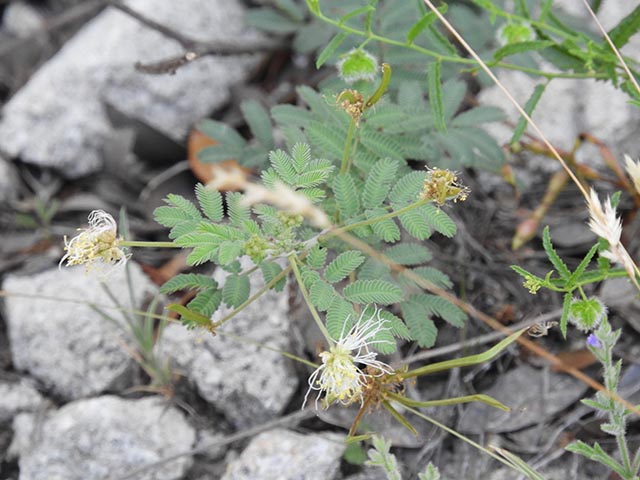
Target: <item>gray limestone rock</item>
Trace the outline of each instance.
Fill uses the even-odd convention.
[[[19,382],[0,382],[0,422],[5,422],[11,419],[20,412],[34,412],[47,407],[48,403],[36,389],[26,381],[24,380]]]
[[[6,202],[16,199],[18,195],[18,175],[14,166],[5,160],[0,155],[0,202]]]
[[[134,470],[191,448],[195,440],[195,431],[180,412],[164,403],[159,397],[149,397],[137,400],[126,400],[113,396],[103,396],[71,403],[48,416],[34,431],[30,445],[23,441],[19,453],[20,480],[100,480],[110,478],[118,478]],[[157,468],[135,476],[136,480],[176,480],[181,478],[192,463],[191,456],[182,456]],[[23,438],[30,435],[32,426],[27,422],[14,422],[16,437]]]
[[[107,102],[120,111],[155,128],[174,140],[181,140],[193,124],[227,101],[230,87],[244,79],[259,57],[252,55],[202,58],[182,68],[174,75],[149,75],[134,70],[135,62],[149,63],[181,55],[185,52],[180,45],[115,8],[109,8],[91,21],[33,76],[30,81],[6,104],[0,124],[0,149],[29,163],[59,169],[66,177],[75,178],[99,170],[101,163],[100,149],[111,128],[103,102]],[[128,0],[127,4],[142,14],[191,38],[203,41],[256,39],[255,32],[247,31],[243,22],[244,9],[238,0]]]
[[[304,435],[282,429],[275,429],[256,436],[238,458],[229,464],[222,480],[329,480],[335,478],[339,468],[340,460],[345,448],[345,436],[337,433]]]
[[[104,318],[90,307],[89,303],[105,307],[114,306],[95,273],[86,273],[83,266],[51,270],[28,276],[8,276],[3,285],[3,289],[18,294],[7,296],[6,303],[8,331],[13,362],[17,369],[27,371],[59,395],[71,399],[95,394],[116,386],[124,380],[132,364],[132,360],[124,348],[125,332]],[[124,269],[117,269],[105,281],[112,294],[125,306],[129,306],[129,295]],[[155,289],[138,266],[130,261],[132,284],[135,300],[139,303],[147,292],[151,292]],[[121,314],[116,310],[104,307],[105,311],[119,319]]]
[[[466,406],[457,426],[457,431],[467,434],[474,434],[510,432],[543,422],[574,403],[583,396],[587,389],[586,385],[574,378],[563,374],[542,370],[524,364],[500,376],[494,385],[483,393],[489,395],[512,409],[508,413],[479,402],[470,403]]]
[[[214,337],[203,331],[190,331],[179,325],[170,325],[165,328],[159,350],[169,356],[177,368],[185,372],[186,376],[196,384],[201,395],[219,409],[240,429],[264,422],[280,414],[294,393],[298,383],[294,369],[289,360],[277,352],[258,346],[263,345],[273,349],[288,350],[290,321],[288,317],[287,294],[268,291],[220,328],[220,334]],[[258,270],[251,277],[252,293],[264,285],[261,274]],[[232,310],[222,306],[212,318],[217,321]],[[217,279],[221,285],[225,282],[218,275]],[[243,343],[242,338],[249,340]]]

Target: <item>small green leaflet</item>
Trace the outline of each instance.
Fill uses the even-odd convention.
[[[527,114],[531,116],[547,86],[547,82],[536,86],[532,94],[525,104],[524,109]],[[527,126],[528,122],[526,118],[522,117],[519,120],[509,144],[513,144],[519,141],[525,130]]]
[[[340,33],[336,34],[320,53],[316,61],[316,68],[319,69],[329,58],[334,52],[343,42],[348,36],[344,31]]]
[[[427,76],[428,78],[428,86],[429,98],[436,129],[443,133],[447,131],[444,109],[443,102],[441,78],[441,60],[436,60],[429,64]]]

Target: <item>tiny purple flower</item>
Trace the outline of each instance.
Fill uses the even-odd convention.
[[[587,344],[595,348],[601,348],[602,344],[595,334],[594,335],[593,333],[588,336],[587,340]]]

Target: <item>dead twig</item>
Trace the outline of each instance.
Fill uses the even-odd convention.
[[[276,40],[261,38],[240,41],[236,38],[232,41],[218,40],[211,42],[205,42],[194,39],[154,20],[129,7],[120,0],[107,0],[107,4],[125,13],[146,26],[177,42],[184,48],[185,52],[181,55],[155,62],[148,63],[136,62],[135,67],[138,71],[149,74],[174,74],[180,67],[206,56],[224,56],[272,51],[282,47],[282,42]]]

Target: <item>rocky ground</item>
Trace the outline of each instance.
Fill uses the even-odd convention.
[[[315,87],[322,76],[308,59],[292,52],[286,41],[272,40],[245,25],[243,17],[248,5],[238,0],[135,0],[128,3],[145,17],[199,42],[227,47],[227,38],[239,39],[228,54],[199,59],[174,74],[148,75],[133,67],[137,62],[152,63],[184,52],[179,40],[104,1],[56,0],[28,2],[0,0],[0,278],[4,305],[0,313],[0,478],[22,480],[177,479],[319,479],[375,480],[384,478],[380,471],[354,464],[343,441],[354,414],[353,409],[301,410],[309,372],[276,352],[280,349],[311,358],[317,339],[305,326],[307,317],[295,291],[265,294],[230,325],[227,335],[213,336],[172,324],[164,328],[154,351],[158,365],[167,366],[166,383],[149,387],[152,376],[136,354],[132,337],[127,310],[153,310],[159,284],[186,268],[184,256],[168,250],[143,250],[104,284],[81,267],[58,269],[65,234],[71,236],[93,208],[116,213],[125,207],[134,237],[162,241],[167,233],[153,221],[152,212],[168,192],[192,195],[197,173],[187,162],[186,139],[196,122],[210,116],[242,129],[239,100],[254,97],[269,106],[294,99],[294,85],[305,82]],[[424,400],[475,392],[486,393],[513,407],[509,414],[475,405],[429,409],[428,414],[482,444],[502,446],[524,457],[550,480],[605,478],[599,466],[563,452],[564,445],[576,438],[609,442],[598,430],[600,420],[578,401],[590,393],[585,384],[549,368],[544,361],[514,347],[490,364],[433,377],[409,387]],[[514,228],[541,199],[554,164],[533,155],[513,158],[522,184],[519,197],[500,177],[481,172],[463,173],[473,193],[463,207],[451,212],[460,230],[453,243],[429,242],[439,267],[449,274],[470,304],[508,324],[558,317],[561,298],[549,294],[529,295],[508,265],[519,264],[544,276],[548,270],[538,237],[515,253],[509,247]],[[596,136],[617,155],[640,156],[640,115],[621,92],[602,82],[555,80],[534,117],[558,147],[569,150],[581,131]],[[390,440],[408,479],[431,460],[440,467],[444,479],[509,479],[517,477],[468,445],[425,423],[415,437],[380,412],[371,412],[363,421]],[[624,360],[625,398],[637,404],[640,310],[625,282],[606,282],[597,291],[610,308],[612,323],[625,331],[616,354]],[[588,229],[582,197],[571,186],[561,194],[546,218],[562,257],[578,262],[595,238]],[[479,351],[500,338],[472,320],[463,330],[442,328],[435,349],[423,352],[407,344],[400,352],[418,362]],[[597,379],[600,372],[583,350],[584,338],[574,334],[565,342],[556,331],[537,342]],[[534,85],[530,77],[507,73],[501,78],[524,103]],[[588,146],[579,150],[579,160],[599,169],[602,165],[601,150]],[[494,88],[485,88],[476,98],[483,104],[506,105]],[[511,128],[507,122],[493,126],[490,132],[503,142]],[[637,221],[628,228],[629,249],[637,248]],[[630,433],[637,436],[637,425],[630,424]]]

